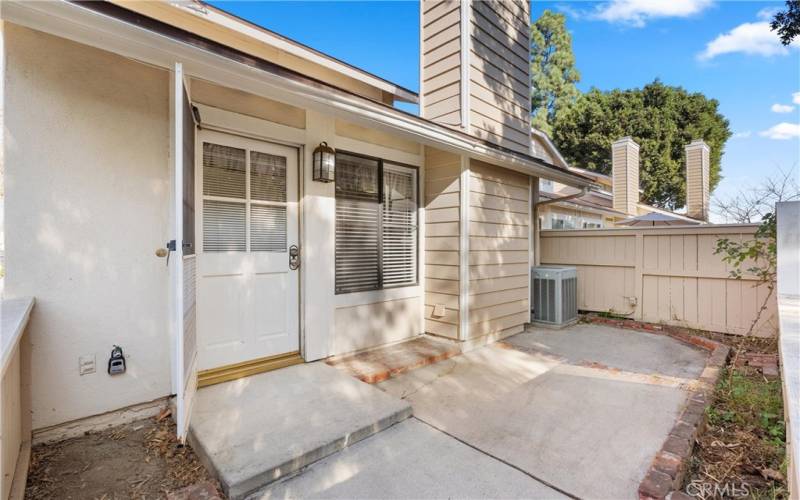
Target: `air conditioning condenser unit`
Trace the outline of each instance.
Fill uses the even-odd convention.
[[[577,320],[578,315],[577,298],[577,273],[575,267],[565,266],[543,265],[532,268],[531,276],[532,282],[531,286],[532,322],[550,326],[561,326],[569,324]]]

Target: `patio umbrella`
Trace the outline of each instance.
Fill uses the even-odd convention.
[[[640,216],[629,218],[617,223],[617,225],[628,226],[660,226],[683,225],[688,225],[699,224],[699,222],[691,221],[660,213],[652,212]]]

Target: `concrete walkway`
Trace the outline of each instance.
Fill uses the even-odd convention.
[[[412,413],[408,403],[390,396],[323,363],[318,362],[298,365],[200,389],[197,396],[190,429],[191,443],[204,463],[219,479],[225,493],[232,499],[240,498],[266,484],[296,472],[306,466],[408,418]]]
[[[579,325],[560,331],[531,329],[506,341],[400,375],[377,385],[388,394],[412,404],[414,417],[306,468],[302,474],[267,487],[252,498],[314,497],[322,498],[557,498],[563,496],[606,499],[637,498],[638,485],[686,401],[687,392],[702,371],[706,357],[705,353],[666,337],[592,325]]]
[[[505,498],[558,499],[566,497],[525,474],[436,430],[416,419],[412,418],[323,460],[314,465],[297,477],[274,485],[251,496],[248,500],[281,498],[348,499],[386,499]]]

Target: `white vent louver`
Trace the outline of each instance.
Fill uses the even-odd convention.
[[[554,325],[564,325],[576,319],[578,311],[577,304],[577,275],[575,267],[557,266],[534,266],[531,278],[533,282],[531,288],[533,296],[531,302],[533,306],[533,322]]]

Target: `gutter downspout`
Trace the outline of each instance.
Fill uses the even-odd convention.
[[[539,207],[559,202],[567,201],[573,199],[581,197],[589,193],[589,188],[583,187],[580,192],[562,197],[538,202],[534,203],[532,212],[534,220],[536,224],[536,251],[535,260],[538,266],[539,259],[538,252],[539,246],[538,242],[539,236],[538,232],[542,230],[539,224]]]
[[[577,193],[558,198],[551,199],[539,202],[534,205],[534,209],[538,209],[538,207],[555,203],[568,201],[569,200],[582,197],[589,193],[589,189],[584,187],[579,193]]]

